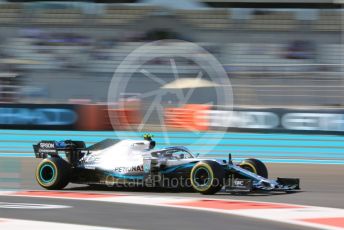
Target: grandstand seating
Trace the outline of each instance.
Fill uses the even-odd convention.
[[[323,44],[325,45],[320,45],[318,51],[319,56],[318,58],[320,63],[336,65],[339,65],[344,63],[344,44]]]
[[[104,5],[103,13],[99,13],[88,14],[81,8],[74,7],[68,8],[31,8],[26,5],[14,3],[2,3],[0,6],[0,25],[13,24],[13,23],[22,24],[54,25],[71,26],[79,26],[83,25],[88,26],[112,26],[132,24],[158,12],[158,8],[151,6],[125,5]],[[224,30],[235,29],[248,30],[271,31],[288,31],[300,29],[300,25],[305,21],[296,19],[295,13],[292,9],[289,11],[271,10],[267,11],[254,11],[247,18],[238,20],[232,18],[231,9],[219,8],[214,9],[209,8],[200,10],[179,10],[171,11],[171,13],[175,12],[177,20],[187,23],[194,27],[209,30]],[[343,27],[343,11],[335,10],[319,10],[318,16],[311,20],[307,20],[306,24],[310,26],[309,29],[316,31],[340,31]]]
[[[128,5],[117,4],[113,5],[105,5],[103,13],[88,14],[78,7],[53,9],[39,8],[30,8],[23,5],[11,3],[1,3],[0,8],[0,26],[13,25],[17,23],[18,28],[23,24],[62,26],[96,25],[99,27],[132,25],[158,12],[157,8],[150,6]],[[122,42],[111,48],[102,48],[96,47],[96,52],[104,54],[104,59],[93,57],[89,50],[95,48],[75,45],[69,46],[62,44],[52,46],[34,45],[32,40],[28,38],[13,38],[1,49],[5,49],[16,58],[33,61],[37,64],[25,64],[25,68],[41,68],[46,69],[59,68],[60,62],[55,56],[60,56],[72,60],[79,64],[83,63],[88,71],[112,72],[115,68],[132,50],[141,45],[141,43],[130,42],[124,43]],[[185,23],[187,27],[213,31],[214,30],[257,30],[263,32],[286,31],[301,30],[300,24],[302,20],[296,19],[294,10],[286,11],[275,10],[265,11],[255,11],[243,19],[234,19],[230,9],[212,9],[208,8],[200,10],[174,10],[176,17],[171,17]],[[320,45],[317,51],[316,59],[287,59],[282,52],[284,45],[277,41],[271,44],[231,43],[221,45],[221,59],[222,63],[241,66],[260,65],[302,65],[322,63],[327,64],[339,64],[343,59],[343,48],[337,44],[328,44]],[[318,17],[312,20],[308,20],[309,30],[329,32],[340,31],[342,27],[342,11],[334,10],[319,10]],[[175,48],[166,47],[166,52],[173,54]],[[81,51],[85,55],[78,55]]]
[[[154,8],[150,7],[136,7],[114,6],[110,6],[105,9],[105,10],[104,14],[102,14],[97,18],[97,22],[101,25],[121,25],[130,23],[135,22],[135,21],[144,19],[144,17],[148,15],[154,11]]]
[[[207,29],[222,30],[231,28],[232,24],[229,11],[225,9],[215,9],[211,10],[187,10],[177,11],[177,14],[180,19],[192,25],[193,26],[205,29]]]
[[[312,23],[312,29],[318,31],[339,31],[343,29],[344,17],[344,12],[340,13],[339,11],[330,11],[326,12],[320,12],[319,18]]]
[[[118,43],[111,48],[97,49],[97,52],[106,58],[102,59],[92,55],[91,50],[93,50],[92,46],[64,45],[62,44],[58,46],[38,45],[34,44],[34,40],[30,38],[15,38],[8,42],[4,47],[6,52],[19,59],[32,61],[35,64],[23,64],[23,68],[40,69],[57,69],[63,66],[61,59],[81,67],[90,72],[113,72],[116,68],[127,56],[131,51],[144,44],[140,42],[126,42]],[[247,70],[253,70],[268,71],[272,69],[276,69],[286,71],[302,71],[314,65],[329,65],[327,69],[338,69],[339,65],[343,63],[344,57],[344,45],[338,44],[325,44],[319,45],[316,51],[314,59],[291,59],[286,58],[287,44],[275,43],[229,43],[227,44],[221,44],[221,52],[217,55],[222,63],[230,66],[232,71]],[[186,49],[188,47],[181,47],[167,46],[163,48],[165,53],[172,55],[177,53]],[[192,66],[179,63],[180,71],[194,71]],[[201,43],[202,47],[212,45],[211,43]],[[152,50],[151,55],[156,54]],[[166,63],[167,67],[170,64]],[[154,63],[151,67],[154,68]]]
[[[284,31],[293,30],[297,28],[297,22],[294,18],[294,17],[293,13],[289,12],[269,12],[271,13],[261,14],[257,14],[253,15],[253,18],[249,20],[250,21],[246,24],[248,29],[259,30],[265,30],[272,31],[270,30],[277,31],[282,30]]]
[[[29,21],[34,24],[39,24],[58,25],[77,25],[81,23],[83,18],[82,12],[80,10],[76,9],[43,9],[45,10],[41,10],[33,11],[33,16]]]
[[[275,44],[257,43],[253,44],[243,43],[231,43],[233,44],[228,44],[224,47],[223,52],[225,54],[223,57],[225,63],[230,63],[231,65],[246,66],[252,66],[261,67],[262,70],[264,67],[273,66],[285,66],[284,69],[291,69],[296,67],[293,65],[305,65],[314,63],[313,59],[308,60],[306,59],[289,59],[285,58],[286,46],[285,44]]]
[[[14,23],[16,23],[18,19],[18,15],[19,17],[22,13],[22,9],[20,4],[0,4],[0,26],[1,24],[4,25]]]
[[[320,9],[314,13],[314,17],[296,17],[296,12],[292,9],[283,11],[278,9],[262,12],[247,11],[245,17],[239,17],[229,9],[175,10],[168,11],[149,6],[124,4],[104,5],[99,10],[86,12],[80,7],[50,9],[44,8],[30,8],[26,5],[2,3],[0,7],[0,28],[5,28],[1,34],[0,59],[5,67],[7,61],[19,61],[15,67],[27,70],[23,72],[33,78],[33,86],[42,87],[49,92],[48,100],[57,99],[65,100],[71,98],[105,101],[107,96],[103,89],[108,87],[108,80],[118,65],[136,48],[144,44],[143,42],[127,42],[121,31],[139,32],[147,33],[156,26],[150,26],[150,21],[157,20],[156,16],[165,20],[157,25],[164,25],[165,21],[170,22],[165,28],[188,38],[188,28],[195,29],[195,35],[190,33],[190,39],[197,41],[211,41],[211,43],[199,43],[215,55],[228,71],[235,86],[236,103],[241,104],[251,103],[261,105],[277,103],[294,104],[335,104],[342,100],[340,85],[342,81],[341,76],[344,70],[344,44],[340,44],[340,32],[343,27],[341,11]],[[164,77],[170,73],[170,63],[159,60],[158,64],[150,63],[144,67]],[[290,48],[293,42],[300,39],[313,45],[310,57],[302,58],[304,51]],[[177,62],[179,76],[195,75],[196,66],[184,61]],[[73,39],[56,38],[51,28],[61,27],[54,32],[74,33],[87,42],[68,42]],[[162,49],[171,56],[188,48],[181,46],[167,46]],[[327,80],[328,76],[336,80],[327,87],[320,88],[325,84],[318,79]],[[264,84],[281,85],[277,90],[272,87],[263,88]],[[80,79],[84,80],[86,89],[74,86],[79,85]],[[133,41],[139,41],[143,36],[135,34]],[[291,57],[286,54],[296,51],[301,53]],[[61,85],[67,88],[62,96],[60,91]],[[33,32],[20,30],[34,28]],[[79,29],[74,31],[67,28],[74,27]],[[154,49],[146,55],[154,55]],[[207,47],[215,46],[214,52]],[[302,89],[294,86],[305,85]],[[142,30],[136,25],[140,25],[142,20]],[[112,42],[100,42],[108,39]],[[55,79],[58,84],[51,84]],[[269,38],[265,44],[264,37]],[[70,81],[65,85],[66,78]],[[319,95],[324,95],[321,100]]]

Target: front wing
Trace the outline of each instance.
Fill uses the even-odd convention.
[[[225,187],[226,191],[250,191],[254,190],[269,191],[276,191],[291,192],[295,191],[300,190],[300,180],[297,178],[278,178],[275,180],[265,178],[258,175],[233,164],[228,164],[228,168],[232,173],[237,174],[243,177],[245,179],[230,177],[227,184]]]

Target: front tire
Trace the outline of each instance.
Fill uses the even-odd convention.
[[[193,189],[202,194],[209,195],[214,194],[221,190],[223,186],[223,182],[225,177],[225,173],[223,168],[221,165],[214,161],[202,161],[198,163],[192,168],[190,175],[191,184],[193,188]]]
[[[251,158],[250,158],[242,161],[239,165],[240,167],[245,169],[256,174],[265,178],[268,178],[268,172],[267,168],[263,162],[257,159]]]
[[[51,190],[56,190],[63,189],[69,183],[70,179],[71,167],[69,163],[68,163],[64,160],[60,158],[46,158],[39,163],[36,170],[36,180],[40,186],[46,189]]]

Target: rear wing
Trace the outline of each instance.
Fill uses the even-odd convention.
[[[75,154],[80,153],[81,150],[85,150],[86,146],[84,142],[82,141],[74,141],[70,140],[58,141],[44,140],[33,146],[34,151],[36,159],[37,158],[47,158],[48,156],[53,157],[57,157],[59,156],[59,152],[64,152],[70,156],[66,156],[68,157],[72,157],[73,159]]]

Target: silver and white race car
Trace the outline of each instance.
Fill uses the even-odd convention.
[[[194,155],[185,146],[176,146],[160,149],[155,149],[155,143],[150,136],[146,135],[144,140],[127,140],[107,139],[86,148],[84,141],[74,141],[70,140],[60,141],[42,141],[33,146],[36,158],[44,158],[37,166],[36,179],[39,185],[47,189],[63,189],[69,182],[79,184],[117,186],[137,186],[177,188],[192,188],[196,191],[203,194],[213,194],[223,189],[228,192],[273,191],[281,191],[290,192],[299,190],[299,178],[286,178],[268,179],[268,172],[266,166],[259,160],[251,158],[238,163],[233,163],[230,153],[228,159],[218,159],[200,158]]]

